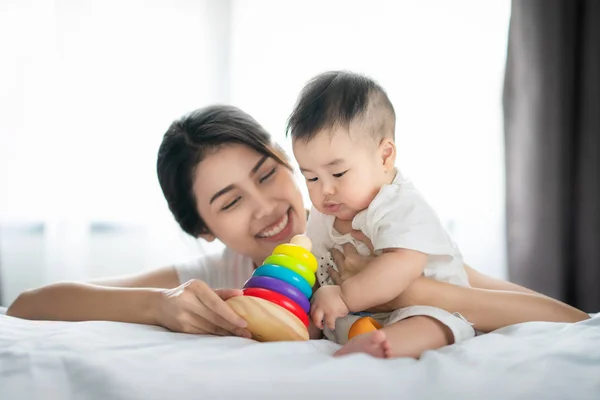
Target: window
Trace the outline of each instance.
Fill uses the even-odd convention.
[[[186,112],[212,102],[231,102],[256,117],[291,154],[290,144],[284,135],[285,121],[303,84],[314,75],[327,69],[348,69],[368,74],[385,86],[397,111],[398,164],[427,196],[454,235],[468,262],[482,271],[500,277],[505,277],[504,232],[503,156],[501,95],[510,2],[446,1],[347,1],[203,0],[102,2],[94,1],[52,1],[0,2],[0,38],[5,38],[0,73],[0,234],[0,259],[6,304],[23,289],[59,279],[78,279],[133,272],[191,257],[211,247],[190,239],[177,228],[165,204],[155,174],[156,153],[162,136],[173,119]]]

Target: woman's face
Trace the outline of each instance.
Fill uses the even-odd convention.
[[[206,223],[212,235],[236,252],[250,257],[259,266],[278,244],[288,242],[295,235],[304,233],[306,226],[306,215],[301,194],[290,170],[272,158],[263,155],[244,145],[232,144],[221,148],[208,156],[198,164],[194,178],[194,192],[199,213]]]

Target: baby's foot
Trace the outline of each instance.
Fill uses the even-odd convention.
[[[339,356],[354,353],[366,353],[378,358],[389,358],[391,354],[391,349],[385,333],[379,329],[375,331],[357,336],[351,340],[334,354],[334,356]]]

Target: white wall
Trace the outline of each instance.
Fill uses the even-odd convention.
[[[199,106],[220,100],[223,79],[215,79],[219,66],[211,40],[217,25],[209,23],[220,11],[214,2],[190,0],[161,1],[31,0],[7,0],[0,3],[0,224],[20,225],[30,223],[45,223],[45,232],[27,239],[19,229],[5,229],[0,237],[0,248],[5,304],[25,288],[62,279],[83,279],[110,274],[134,272],[187,258],[199,252],[197,244],[187,239],[174,223],[163,198],[156,177],[156,155],[162,136],[174,118]],[[94,234],[90,228],[93,222],[113,223],[128,229],[111,234]],[[138,229],[138,235],[131,235],[131,229]]]
[[[440,0],[418,1],[316,1],[283,2],[274,0],[238,0],[233,4],[232,101],[252,114],[290,150],[290,144],[284,135],[285,122],[304,83],[314,75],[329,69],[348,69],[365,73],[377,80],[386,88],[397,113],[398,166],[411,177],[446,221],[468,262],[484,272],[502,278],[506,277],[505,241],[504,234],[503,139],[501,113],[501,96],[510,5],[509,1],[484,2],[472,0],[448,1]]]
[[[411,175],[448,224],[468,261],[484,272],[505,277],[503,177],[503,150],[500,101],[510,1],[483,2],[472,0],[387,1],[161,0],[96,1],[92,0],[7,0],[0,2],[0,227],[0,267],[5,305],[26,288],[62,279],[80,279],[134,272],[186,259],[216,248],[191,239],[178,229],[166,206],[155,176],[156,151],[169,122],[183,113],[212,102],[231,102],[255,116],[289,150],[284,134],[285,121],[303,84],[315,74],[328,69],[349,69],[369,74],[387,89],[398,115],[399,168]],[[122,228],[106,231],[90,229],[98,221]],[[22,230],[29,223],[45,225],[43,232]]]

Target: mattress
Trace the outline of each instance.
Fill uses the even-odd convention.
[[[0,399],[231,399],[301,399],[311,398],[371,399],[600,399],[600,316],[595,315],[589,320],[574,324],[536,322],[510,326],[459,344],[424,353],[420,360],[402,358],[383,360],[359,354],[336,358],[331,355],[339,346],[326,340],[299,342],[260,343],[240,338],[225,338],[172,333],[159,327],[107,322],[63,322],[25,321],[0,314]]]

